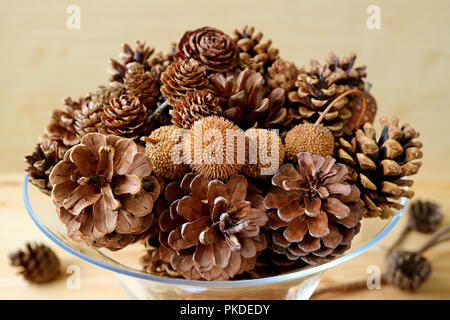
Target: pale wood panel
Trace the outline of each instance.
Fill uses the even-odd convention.
[[[131,42],[136,39],[143,39],[160,50],[168,49],[170,41],[177,41],[186,29],[207,25],[215,26],[229,33],[245,24],[256,25],[279,48],[282,56],[301,65],[307,64],[312,57],[323,61],[332,49],[340,56],[357,51],[359,64],[368,64],[368,79],[373,85],[373,92],[379,104],[379,114],[397,115],[420,131],[425,153],[423,168],[416,178],[414,189],[419,196],[443,202],[445,210],[449,212],[450,170],[448,163],[450,144],[447,138],[450,109],[448,101],[448,75],[450,71],[450,3],[444,0],[428,2],[394,1],[375,1],[381,8],[382,30],[367,30],[366,25],[366,9],[373,1],[324,1],[237,1],[134,1],[80,0],[75,2],[81,6],[81,30],[71,31],[66,28],[66,8],[72,1],[49,0],[37,1],[17,1],[3,2],[0,14],[0,33],[2,50],[0,50],[0,172],[5,172],[2,176],[0,211],[2,217],[11,219],[11,224],[0,224],[1,238],[0,253],[3,260],[7,251],[31,237],[43,238],[25,214],[20,195],[20,176],[7,174],[23,170],[23,155],[32,151],[37,136],[45,125],[50,110],[61,105],[61,99],[67,95],[76,97],[106,82],[107,57],[117,57],[121,42]],[[1,295],[12,298],[22,296],[27,298],[48,297],[125,298],[112,274],[101,272],[99,268],[83,265],[93,284],[77,293],[63,290],[64,284],[52,285],[41,291],[28,286],[25,291],[12,275],[13,271],[1,262],[0,277]],[[439,271],[418,295],[410,296],[391,289],[351,297],[424,298],[440,296],[449,298],[448,258],[436,250],[439,259],[433,266]],[[382,262],[381,245],[369,253],[337,268],[334,274],[327,273],[327,279],[338,280],[348,277],[364,276],[367,265]]]

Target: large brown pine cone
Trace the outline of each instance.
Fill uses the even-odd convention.
[[[333,258],[348,249],[355,234],[359,233],[360,223],[362,216],[359,201],[360,192],[356,186],[345,183],[347,170],[345,165],[335,163],[335,159],[329,157],[325,158],[320,156],[307,153],[300,153],[297,167],[291,164],[286,164],[282,166],[277,174],[273,176],[272,181],[274,189],[266,195],[264,202],[266,208],[278,210],[270,212],[268,225],[272,232],[272,250],[277,254],[274,258],[274,263],[287,264],[290,260],[293,264],[299,259],[309,264],[319,264],[325,259]]]
[[[220,114],[223,111],[219,105],[219,101],[213,94],[206,90],[192,90],[194,91],[189,91],[183,96],[175,100],[173,108],[170,112],[172,119],[172,123],[179,128],[189,129],[196,120],[208,116]]]
[[[103,112],[101,116],[102,125],[101,132],[107,134],[111,134],[132,139],[136,139],[149,134],[152,129],[152,125],[156,126],[156,123],[153,123],[148,115],[146,106],[142,104],[138,98],[124,94],[119,97],[114,98],[110,100],[109,105],[105,105],[103,108]]]
[[[120,62],[110,58],[110,63],[112,68],[113,69],[109,71],[110,75],[110,81],[115,81],[123,83],[126,73],[128,69],[128,63],[136,62],[142,65],[146,71],[151,71],[151,66],[149,62],[151,57],[154,52],[154,48],[146,45],[144,41],[140,40],[135,40],[135,50],[130,45],[126,44],[122,44],[122,51],[119,55]]]
[[[268,68],[278,59],[279,55],[278,49],[271,47],[272,41],[268,40],[264,42],[262,41],[263,35],[261,32],[256,32],[254,27],[246,26],[240,30],[235,30],[234,33],[233,41],[237,46],[239,50],[239,67],[242,71],[247,68],[263,73],[267,72]]]
[[[161,80],[162,84],[161,89],[162,94],[168,98],[171,105],[174,106],[174,99],[178,98],[185,95],[189,91],[205,89],[208,84],[205,67],[201,65],[196,61],[192,59],[181,59],[168,67],[166,71],[161,76]]]
[[[173,268],[187,279],[227,280],[237,275],[254,268],[258,254],[267,247],[266,238],[259,229],[267,223],[267,217],[263,204],[263,197],[257,189],[249,186],[247,180],[244,176],[237,175],[232,177],[225,183],[218,180],[211,180],[199,175],[188,173],[181,182],[172,182],[167,185],[164,195],[164,201],[170,203],[170,207],[162,212],[159,219],[161,245],[172,250],[170,261]]]
[[[139,98],[141,102],[149,109],[155,108],[160,94],[159,87],[159,82],[156,76],[152,73],[144,69],[143,65],[136,63],[131,63],[128,68],[127,72],[124,79],[124,83],[128,94]]]
[[[262,75],[249,69],[248,68],[236,75],[230,75],[226,77],[220,73],[215,73],[209,77],[212,93],[218,97],[223,111],[222,115],[235,123],[243,129],[254,127],[270,129],[275,128],[282,129],[288,126],[293,119],[291,115],[284,106],[285,98],[285,91],[281,88],[277,88],[272,90],[268,90]]]
[[[402,178],[416,174],[421,166],[421,162],[416,160],[422,158],[422,143],[415,140],[419,135],[408,123],[400,127],[398,118],[394,118],[389,122],[387,118],[381,118],[382,132],[378,139],[373,124],[365,123],[362,129],[357,130],[354,137],[349,141],[343,138],[339,139],[336,154],[337,160],[347,165],[349,170],[349,179],[357,184],[362,194],[361,198],[364,203],[363,214],[368,217],[390,218],[396,210],[401,209],[402,205],[397,201],[402,197],[410,198],[415,194],[410,190],[403,189],[407,186],[412,186],[413,181]]]
[[[119,249],[143,237],[153,222],[154,218],[152,214],[153,204],[159,193],[159,182],[151,175],[152,167],[149,158],[143,153],[137,151],[137,146],[132,140],[111,135],[107,136],[97,133],[90,133],[83,137],[80,144],[71,148],[65,155],[64,159],[55,166],[50,175],[50,181],[53,185],[52,196],[61,221],[66,225],[69,236],[77,240],[83,240],[94,246],[104,246],[111,249]]]
[[[60,273],[60,262],[58,258],[50,248],[43,244],[26,243],[26,250],[19,250],[9,255],[11,265],[15,267],[21,267],[20,273],[24,278],[26,280],[32,283],[44,283],[49,282],[56,278]]]
[[[237,66],[239,59],[239,55],[238,48],[229,36],[217,29],[209,27],[204,27],[195,30],[185,32],[178,44],[179,51],[186,57],[194,59],[206,67],[207,70],[211,70],[217,72],[225,72],[230,70]]]
[[[65,152],[70,148],[58,140],[46,140],[40,142],[36,145],[35,150],[32,154],[25,157],[25,161],[27,162],[28,166],[26,170],[29,175],[29,181],[45,194],[49,195],[51,194],[52,186],[49,180],[49,176],[54,166],[63,159]]]
[[[304,123],[315,123],[322,113],[328,106],[331,102],[341,94],[349,90],[347,86],[338,83],[348,76],[343,69],[338,68],[332,71],[328,65],[323,65],[313,59],[309,68],[301,68],[294,89],[295,90],[288,93],[288,97],[290,101],[297,110],[299,119]],[[322,124],[330,130],[336,138],[343,135],[344,127],[345,122],[351,117],[351,112],[346,106],[349,102],[348,98],[344,97],[339,100],[330,111],[325,116]]]

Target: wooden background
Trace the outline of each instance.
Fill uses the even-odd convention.
[[[76,97],[107,82],[108,57],[117,57],[121,43],[141,39],[161,50],[169,49],[170,42],[178,40],[185,30],[208,25],[214,26],[228,33],[247,24],[255,26],[280,49],[281,56],[300,65],[308,64],[311,58],[323,61],[331,50],[340,56],[355,52],[359,55],[357,62],[368,66],[368,81],[373,84],[372,92],[378,102],[380,115],[398,115],[402,121],[411,123],[421,134],[421,140],[424,144],[424,163],[414,187],[418,198],[431,199],[440,202],[447,215],[445,222],[450,224],[450,165],[450,146],[448,136],[450,113],[449,98],[450,50],[450,1],[379,1],[375,0],[311,1],[288,0],[268,1],[196,1],[167,0],[163,1],[108,1],[52,0],[31,1],[16,0],[1,3],[0,19],[0,190],[0,298],[7,299],[62,298],[117,299],[128,298],[112,274],[82,262],[55,247],[65,266],[76,263],[82,267],[82,285],[80,290],[67,290],[64,275],[55,283],[39,287],[28,285],[15,275],[15,271],[7,265],[7,253],[22,245],[27,240],[36,239],[49,243],[28,218],[20,194],[24,155],[31,152],[39,134],[47,121],[50,110],[61,105],[64,96]],[[450,298],[450,244],[443,244],[426,254],[433,264],[432,278],[415,295],[386,287],[381,290],[362,292],[344,296],[328,295],[323,298],[384,298],[409,299]],[[363,255],[328,272],[321,285],[365,277],[367,266],[375,264],[383,265],[383,251],[394,238],[400,226],[381,243]],[[81,30],[70,30],[66,27],[67,5],[77,4],[81,9]],[[366,26],[367,15],[366,8],[373,3],[381,8],[381,30],[369,30]],[[412,249],[418,247],[427,237],[414,234],[406,246]]]

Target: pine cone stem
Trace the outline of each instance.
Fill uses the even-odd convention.
[[[399,246],[404,239],[409,233],[412,229],[408,224],[402,231],[399,236],[393,244],[392,244],[387,252],[387,256],[388,255],[393,252],[394,249]]]
[[[360,116],[357,122],[357,124],[356,128],[359,128],[360,125],[363,119],[363,118],[367,105],[366,97],[364,93],[357,89],[353,89],[348,91],[347,91],[340,95],[332,101],[319,117],[315,123],[315,125],[316,125],[320,124],[325,117],[326,115],[339,100],[350,94],[356,94],[360,96],[363,102],[362,111]]]
[[[420,254],[424,252],[434,246],[445,241],[446,241],[450,240],[450,234],[446,234],[450,232],[450,225],[447,226],[442,228],[438,231],[424,244],[419,248],[416,252]]]

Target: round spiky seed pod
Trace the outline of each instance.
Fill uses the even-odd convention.
[[[237,145],[233,143],[233,150],[227,150],[226,146],[227,134],[234,131],[237,135],[240,129],[232,122],[222,117],[216,116],[210,116],[201,119],[195,122],[190,130],[191,140],[191,168],[197,172],[202,174],[212,179],[226,179],[237,173],[242,166],[238,161],[237,153],[238,149]],[[233,151],[232,155],[226,156]],[[243,136],[244,132],[240,131]]]
[[[281,139],[277,135],[278,145],[277,150],[272,150],[272,135],[270,130],[264,129],[258,129],[252,128],[245,131],[246,141],[246,161],[241,171],[244,175],[255,178],[265,178],[271,176],[277,172],[285,157],[285,149]],[[271,173],[269,169],[274,169]],[[266,155],[264,156],[265,151],[267,151]],[[272,157],[277,160],[274,161]]]
[[[146,142],[146,154],[148,155],[152,162],[154,170],[153,171],[155,175],[168,179],[179,179],[190,170],[187,164],[175,164],[172,157],[172,152],[180,141],[175,140],[173,137],[174,130],[181,130],[172,125],[170,126],[163,126],[153,131],[149,137],[143,137],[142,140]],[[180,153],[180,159],[183,159],[184,155]]]
[[[285,144],[286,158],[290,160],[296,160],[299,152],[308,152],[311,154],[320,155],[324,157],[332,156],[334,148],[334,137],[329,129],[319,124],[319,125],[306,123],[304,124],[300,124],[291,129],[286,135],[285,140]]]

